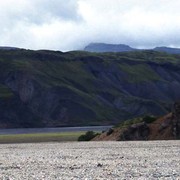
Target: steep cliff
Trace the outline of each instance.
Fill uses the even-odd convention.
[[[81,51],[63,53],[54,51],[35,51],[19,49],[13,50],[0,50],[0,127],[24,127],[57,126],[105,125],[118,123],[119,121],[148,114],[159,115],[167,113],[171,105],[175,100],[180,99],[180,55],[170,55],[158,52],[150,51],[144,51],[120,53],[99,53],[79,52]]]

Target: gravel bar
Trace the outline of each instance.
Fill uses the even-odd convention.
[[[180,141],[136,141],[132,142],[72,142],[62,143],[16,144],[4,144],[0,145],[0,180],[20,180],[24,179],[31,180],[50,180],[57,179],[61,180],[65,179],[70,180],[70,179],[81,180],[92,180],[96,179],[105,180],[118,180],[125,179],[123,180],[134,179],[142,180],[167,179],[180,180]]]

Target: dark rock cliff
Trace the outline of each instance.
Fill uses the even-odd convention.
[[[180,138],[180,102],[176,102],[174,105],[173,109],[172,118],[172,126],[173,128],[172,129],[174,137],[179,138]]]
[[[123,131],[119,138],[119,140],[147,140],[150,132],[150,130],[147,124],[143,122],[141,123],[135,124],[130,126],[127,130]]]

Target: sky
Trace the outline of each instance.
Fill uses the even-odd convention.
[[[180,47],[180,0],[4,0],[0,0],[0,46],[8,46],[19,47],[29,49],[48,49],[64,51],[77,50],[83,49],[88,44],[92,42],[100,42],[116,44],[126,44],[136,48],[152,48],[158,46]]]

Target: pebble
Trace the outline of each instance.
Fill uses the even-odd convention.
[[[7,179],[13,179],[20,180],[24,179],[33,180],[47,180],[51,179],[64,180],[68,179],[78,180],[85,179],[89,180],[98,179],[114,180],[119,179],[132,179],[136,180],[143,179],[169,179],[180,180],[180,141],[156,141],[110,142],[76,142],[54,143],[18,144],[1,144],[0,147],[1,151],[0,156],[0,179],[4,180]]]

